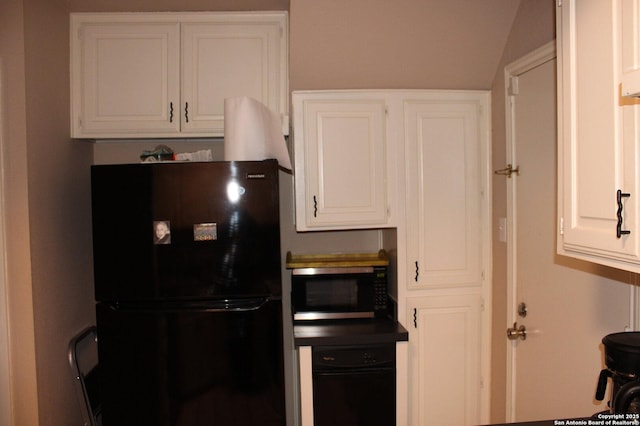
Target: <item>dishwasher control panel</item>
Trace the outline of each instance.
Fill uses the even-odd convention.
[[[314,346],[312,350],[312,367],[313,371],[322,371],[352,369],[389,368],[395,369],[395,357],[396,353],[395,342],[384,344],[371,344],[340,346]]]

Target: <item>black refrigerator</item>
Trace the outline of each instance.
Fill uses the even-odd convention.
[[[91,166],[94,269],[99,364],[103,404],[102,421],[104,426],[148,425],[163,426],[285,425],[281,269],[279,216],[278,167],[276,160],[232,162],[163,163]]]

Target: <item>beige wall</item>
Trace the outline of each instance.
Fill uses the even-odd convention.
[[[80,417],[66,356],[68,341],[79,328],[92,322],[90,275],[90,241],[87,214],[88,204],[88,188],[86,167],[89,163],[91,149],[72,146],[68,136],[69,107],[68,58],[68,21],[66,9],[55,2],[10,0],[2,3],[0,49],[4,67],[6,114],[6,134],[3,140],[3,163],[6,188],[4,213],[6,220],[8,280],[8,322],[11,348],[13,425],[32,425],[43,424],[78,424]]]
[[[15,424],[20,426],[81,424],[66,360],[66,345],[75,332],[93,321],[90,248],[88,166],[93,160],[93,145],[69,140],[68,121],[68,13],[72,11],[289,10],[288,0],[161,0],[1,0],[0,5],[0,54],[3,64],[7,103],[11,105],[2,155],[8,185],[6,196],[7,241],[9,252],[9,297]],[[553,38],[553,0],[422,1],[391,2],[383,0],[291,0],[290,89],[365,88],[447,88],[486,89],[494,87],[494,128],[496,132],[494,164],[504,163],[503,109],[500,77],[503,65]],[[284,250],[302,251],[374,248],[379,244],[377,233],[369,231],[298,234],[293,229],[292,181],[287,174],[283,178],[283,217],[289,217],[282,243]],[[96,147],[96,156],[133,156],[140,146],[113,145]],[[496,217],[505,214],[503,182],[494,181]],[[503,280],[504,251],[497,246],[494,275]],[[503,52],[509,25],[521,3],[516,25]],[[494,402],[503,396],[504,379],[496,378]],[[503,306],[497,296],[493,307]]]
[[[485,0],[481,1],[447,0],[392,1],[384,0],[290,0],[290,85],[292,90],[313,89],[359,89],[363,88],[382,89],[412,88],[433,89],[489,89],[513,18],[517,10],[519,1],[507,0]]]
[[[94,322],[91,265],[89,166],[91,162],[91,146],[76,143],[69,138],[69,56],[67,47],[69,38],[68,12],[65,2],[45,0],[24,0],[25,34],[25,58],[28,177],[33,295],[38,403],[41,424],[61,425],[68,424],[81,424],[80,413],[67,358],[68,341],[83,328]]]
[[[11,105],[4,157],[9,186],[6,213],[8,222],[10,319],[13,371],[15,425],[62,425],[79,424],[79,413],[66,360],[66,344],[74,334],[93,320],[90,255],[88,165],[92,162],[93,145],[68,140],[68,13],[72,11],[269,10],[288,9],[289,3],[283,0],[208,1],[202,0],[57,0],[5,0],[0,7],[2,23],[0,47],[9,91],[6,96]],[[455,16],[448,16],[449,25],[440,28],[436,38],[423,31],[434,26],[416,18],[422,15],[438,20],[440,2],[427,2],[429,7],[408,4],[392,17],[388,2],[353,1],[345,8],[343,2],[324,3],[319,11],[317,2],[296,0],[291,14],[292,36],[291,57],[295,67],[291,71],[292,88],[377,87],[421,87],[486,88],[498,58],[480,47],[474,57],[455,52],[458,37],[470,38],[467,32],[451,32],[448,28],[471,26],[473,32],[486,32],[491,45],[502,42],[505,33],[494,32],[493,24],[478,28],[473,22],[457,22]],[[283,215],[290,218],[284,229],[283,248],[297,251],[374,249],[379,244],[377,232],[351,232],[296,234],[293,227],[292,178],[286,174],[283,178]],[[130,155],[141,147],[136,145],[125,147],[116,145],[96,149],[96,155]],[[424,46],[439,47],[438,59],[445,58],[456,71],[453,76],[424,51]],[[356,33],[366,45],[379,47],[368,49],[342,43]],[[491,0],[495,7],[506,7],[514,14],[518,2]],[[388,19],[391,26],[382,28]],[[458,7],[469,3],[458,1]]]
[[[1,152],[3,179],[5,183],[4,208],[2,215],[6,223],[7,271],[8,326],[10,341],[11,374],[10,383],[12,394],[11,404],[14,411],[14,424],[34,425],[38,424],[36,375],[35,370],[34,336],[30,257],[27,185],[27,139],[25,79],[24,25],[22,0],[5,0],[0,3],[0,52],[3,68],[3,79],[2,84],[4,89],[2,102],[3,116],[2,152]]]

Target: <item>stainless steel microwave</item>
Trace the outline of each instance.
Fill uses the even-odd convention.
[[[291,294],[293,317],[294,321],[338,319],[371,318],[384,316],[388,314],[387,274],[388,260],[386,253],[382,249],[379,253],[363,254],[295,255],[287,254],[287,268],[291,270]]]

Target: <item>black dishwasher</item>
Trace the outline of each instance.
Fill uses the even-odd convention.
[[[394,343],[341,346],[313,346],[312,354],[314,426],[346,426],[395,425],[396,415],[396,347]]]

